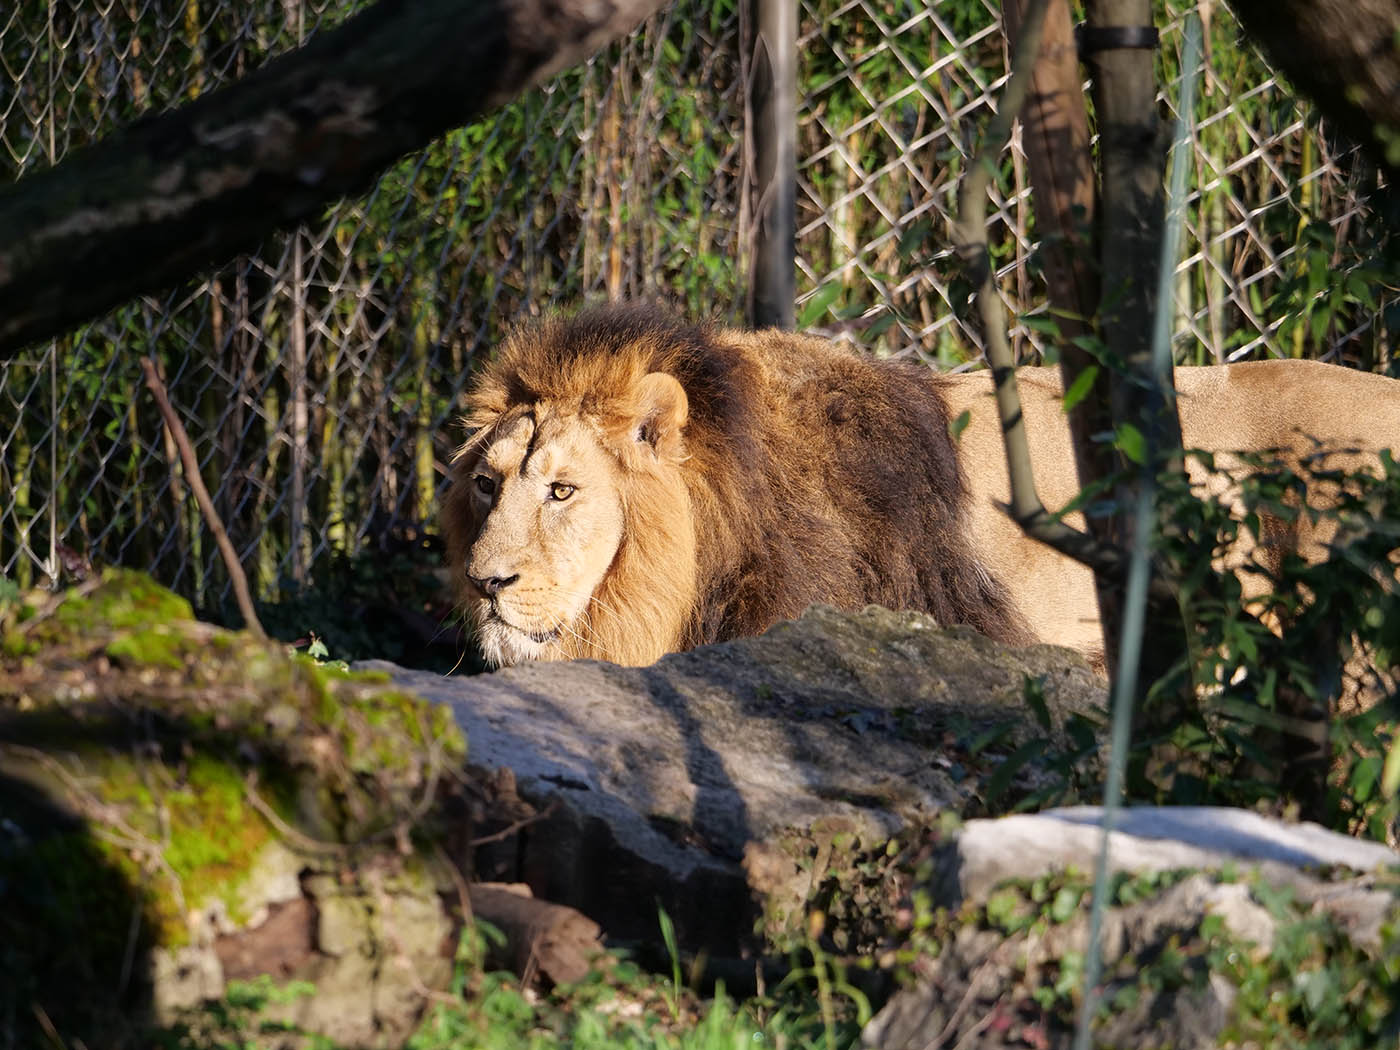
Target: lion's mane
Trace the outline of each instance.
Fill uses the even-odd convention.
[[[631,305],[588,309],[570,318],[551,318],[516,330],[478,377],[467,397],[466,426],[479,437],[513,407],[546,402],[586,415],[608,434],[635,419],[638,382],[649,373],[664,372],[678,380],[688,399],[688,417],[667,469],[623,460],[624,531],[620,547],[596,595],[601,610],[560,656],[601,656],[627,663],[647,663],[666,651],[758,633],[818,601],[852,609],[872,604],[926,611],[943,624],[965,623],[996,639],[1021,642],[1032,636],[1003,590],[974,554],[966,530],[967,492],[937,375],[920,365],[872,360],[816,339],[775,331],[749,333],[681,322],[656,309]],[[456,482],[443,510],[451,570],[461,580],[475,533],[464,484]]]

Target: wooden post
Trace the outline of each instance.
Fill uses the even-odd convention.
[[[1109,350],[1123,367],[1112,383],[1113,418],[1119,422],[1130,421],[1142,429],[1151,449],[1181,449],[1180,427],[1170,397],[1152,381],[1151,339],[1164,211],[1165,142],[1157,113],[1157,88],[1154,69],[1155,46],[1132,42],[1123,31],[1151,31],[1153,24],[1151,0],[1093,0],[1088,4],[1087,59],[1093,71],[1094,102],[1099,125],[1102,178],[1102,225],[1101,272],[1105,275],[1100,306],[1101,332]]]
[[[1155,67],[1156,36],[1150,0],[1090,0],[1081,45],[1093,73],[1093,95],[1100,137],[1101,205],[1100,271],[1103,276],[1099,315],[1100,333],[1109,356],[1111,416],[1117,427],[1134,426],[1145,438],[1145,471],[1182,470],[1182,442],[1169,362],[1164,375],[1155,373],[1152,348],[1153,323],[1157,304],[1158,273],[1165,211],[1164,176],[1166,141],[1158,118]],[[1153,642],[1144,646],[1137,680],[1149,682],[1161,678],[1185,646],[1179,610],[1159,601],[1149,604],[1144,636]],[[1137,503],[1130,484],[1115,491],[1118,507],[1114,531],[1124,548],[1135,531],[1130,508]],[[1100,580],[1101,605],[1107,589]]]
[[[748,109],[752,123],[754,185],[752,189],[755,195],[747,317],[750,326],[792,328],[795,320],[796,63],[797,0],[752,0],[754,33],[750,65]]]

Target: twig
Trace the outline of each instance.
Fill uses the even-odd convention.
[[[990,957],[983,961],[970,980],[964,993],[941,1031],[928,1042],[923,1045],[922,1050],[940,1050],[957,1031],[958,1026],[975,1002],[984,978],[991,972],[1001,953],[995,951]],[[974,1031],[981,1030],[974,1026]]]
[[[1011,63],[1012,70],[996,112],[985,130],[983,141],[962,180],[954,233],[959,254],[977,288],[976,298],[994,381],[1012,492],[1009,513],[1028,535],[1097,570],[1111,571],[1122,566],[1120,553],[1098,543],[1092,536],[1064,524],[1046,510],[1035,489],[1015,371],[1016,363],[1008,341],[1006,317],[998,292],[988,247],[986,210],[987,190],[998,157],[1009,141],[1014,121],[1026,102],[1050,0],[1034,0],[1029,4]]]
[[[154,362],[149,358],[142,358],[140,362],[147,386],[154,396],[167,428],[176,443],[188,482],[203,516],[213,535],[232,582],[236,600],[247,630],[259,639],[267,637],[255,613],[246,577],[232,544],[203,482],[197,459],[186,432],[171,404],[164,384],[160,378]]]
[[[475,920],[471,903],[468,885],[457,864],[453,859],[447,856],[440,843],[433,841],[432,846],[435,855],[439,861],[447,870],[453,882],[461,912],[463,923],[469,923]]]
[[[468,846],[477,847],[502,840],[532,824],[552,816],[558,807],[558,799],[550,802],[545,809],[522,819],[494,833],[470,840]]]

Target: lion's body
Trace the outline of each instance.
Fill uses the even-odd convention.
[[[942,377],[919,365],[876,361],[817,339],[774,331],[750,333],[681,324],[649,310],[625,307],[596,310],[518,330],[476,381],[467,399],[469,439],[461,450],[443,518],[450,563],[489,661],[585,657],[642,665],[673,649],[757,633],[819,601],[850,608],[870,603],[929,611],[942,623],[967,623],[1002,641],[1052,641],[1097,657],[1103,647],[1092,575],[1084,568],[1026,537],[998,507],[1008,496],[1006,464],[987,372]],[[1266,362],[1176,370],[1185,443],[1211,451],[1312,450],[1314,437],[1328,447],[1368,450],[1332,465],[1374,467],[1377,450],[1400,442],[1400,382],[1315,362]],[[1047,507],[1064,506],[1079,490],[1056,370],[1031,368],[1018,373],[1038,488]],[[1264,544],[1317,554],[1325,534],[1263,536]],[[967,410],[971,420],[954,443],[947,422]]]
[[[1228,453],[1279,450],[1290,464],[1317,449],[1329,450],[1328,468],[1378,470],[1378,449],[1400,449],[1400,381],[1316,361],[1269,361],[1174,369],[1184,446],[1216,453],[1216,467],[1227,471],[1239,465]],[[1009,480],[989,372],[946,376],[942,391],[953,419],[966,410],[971,420],[960,436],[960,454],[971,492],[969,528],[973,546],[994,576],[1005,581],[1017,609],[1029,620],[1040,640],[1072,647],[1092,657],[1103,650],[1094,580],[1088,569],[1029,538],[998,507],[1009,500]],[[1064,507],[1079,491],[1069,430],[1060,402],[1063,388],[1057,368],[1022,368],[1018,380],[1038,493],[1047,508]],[[1264,549],[1243,546],[1232,553],[1228,569],[1251,556],[1275,570],[1283,550],[1296,550],[1310,558],[1320,558],[1331,532],[1325,518],[1321,524],[1285,526],[1265,521]],[[1192,460],[1193,481],[1216,497],[1232,498],[1224,474],[1207,479]],[[1247,596],[1264,587],[1261,575],[1243,576]],[[1325,492],[1309,497],[1315,506],[1326,502]],[[1067,521],[1082,528],[1082,519],[1072,515]]]
[[[920,366],[872,361],[816,339],[773,332],[747,333],[684,325],[638,308],[609,308],[521,330],[511,337],[468,394],[467,423],[476,432],[462,451],[443,517],[450,561],[489,659],[500,664],[533,658],[599,657],[623,663],[648,663],[670,650],[759,632],[819,601],[855,608],[872,603],[927,611],[945,623],[965,623],[1007,641],[1029,640],[1030,634],[975,555],[965,530],[966,494],[936,376]],[[588,558],[578,558],[578,541],[552,548],[550,534],[565,528],[568,512],[605,488],[617,494],[607,505],[621,511],[620,529],[601,528]],[[680,395],[652,377],[659,374],[678,380]],[[589,516],[606,520],[613,513],[599,503]],[[560,481],[569,492],[564,501],[549,498]],[[561,442],[573,443],[570,455],[551,454]],[[590,461],[584,477],[570,461]]]

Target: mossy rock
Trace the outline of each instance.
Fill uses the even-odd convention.
[[[465,742],[448,711],[390,686],[383,677],[345,672],[290,653],[283,646],[195,621],[188,603],[136,573],[113,570],[67,593],[0,599],[0,976],[0,1041],[25,1045],[50,1023],[66,1039],[107,1046],[135,1044],[155,1014],[154,957],[208,947],[214,938],[248,923],[266,895],[251,891],[274,870],[284,883],[308,872],[421,867],[435,852],[434,802],[465,756]]]

